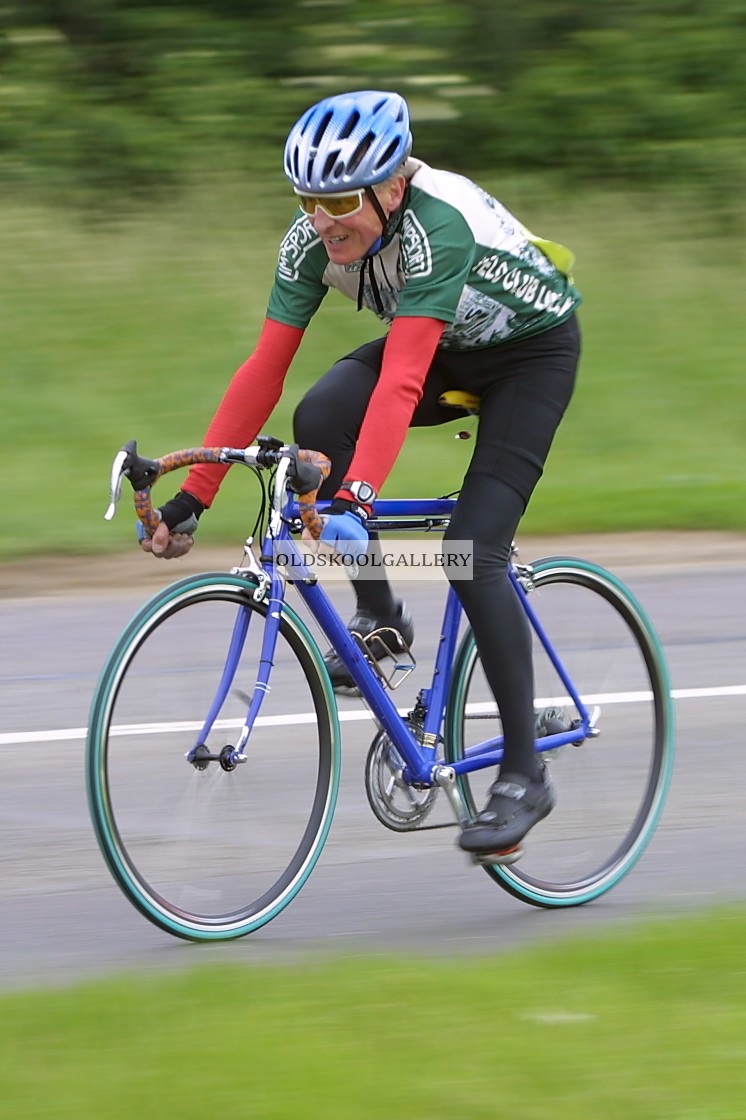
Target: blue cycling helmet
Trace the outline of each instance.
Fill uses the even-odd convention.
[[[284,150],[284,167],[286,176],[297,190],[310,194],[344,192],[374,185],[387,179],[409,155],[412,145],[407,103],[399,94],[380,91],[360,91],[326,98],[307,110],[290,131]]]

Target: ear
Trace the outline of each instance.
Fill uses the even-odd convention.
[[[407,181],[403,175],[397,175],[390,183],[387,190],[386,207],[390,215],[400,207],[403,200]]]
[[[407,179],[402,175],[398,175],[391,185],[391,206],[392,212],[401,206],[404,195],[404,190],[407,189]]]

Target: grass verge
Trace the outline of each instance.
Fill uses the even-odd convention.
[[[746,1023],[746,910],[725,907],[705,915],[631,927],[619,932],[480,959],[458,958],[445,961],[375,957],[283,968],[206,967],[171,978],[133,977],[58,991],[8,995],[0,998],[0,1096],[6,1117],[66,1120],[220,1116],[226,1118],[365,1120],[390,1115],[426,1120],[512,1116],[527,1120],[630,1120],[732,1120],[743,1115]]]

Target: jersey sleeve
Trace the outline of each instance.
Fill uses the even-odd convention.
[[[328,289],[323,278],[328,259],[321,240],[305,216],[299,213],[287,231],[280,246],[273,287],[270,292],[267,315],[277,322],[302,329],[306,327],[319,307]]]
[[[236,371],[205,435],[204,446],[248,446],[256,436],[279,400],[287,372],[304,333],[300,329],[276,322],[268,318],[265,322],[253,353]],[[222,465],[202,464],[192,467],[182,488],[197,497],[206,507],[210,506],[228,469]]]
[[[368,482],[376,491],[380,489],[393,466],[406,436],[413,413],[422,395],[423,387],[445,324],[438,319],[408,317],[394,320],[385,343],[380,376],[365,413],[353,458],[347,473],[350,479]]]

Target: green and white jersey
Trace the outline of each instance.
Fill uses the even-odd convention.
[[[366,262],[362,303],[389,324],[398,316],[433,317],[448,324],[441,338],[440,348],[456,351],[488,347],[538,334],[568,319],[582,300],[570,277],[573,254],[563,246],[534,236],[499,202],[464,176],[436,169],[410,157],[403,170],[409,182],[397,231],[380,252]],[[299,212],[283,239],[267,313],[273,320],[305,329],[330,287],[357,301],[362,260],[343,266],[330,263],[323,244],[306,216]],[[377,306],[369,271],[372,267],[382,311]]]

